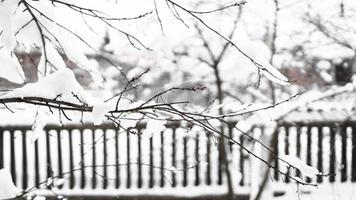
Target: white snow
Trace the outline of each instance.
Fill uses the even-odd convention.
[[[34,96],[52,99],[64,100],[79,104],[88,101],[82,87],[76,81],[72,71],[67,69],[54,44],[48,42],[45,49],[47,53],[49,61],[53,64],[55,69],[51,69],[52,74],[45,76],[43,55],[39,67],[40,77],[44,76],[39,82],[28,84],[5,95],[0,98],[25,97],[30,97]],[[21,68],[15,56],[10,54],[16,43],[14,36],[13,17],[17,7],[18,0],[4,0],[0,2],[0,27],[3,31],[0,37],[0,57],[1,63],[0,72],[0,76],[17,83],[23,83],[25,79]],[[288,79],[276,69],[281,68],[282,62],[273,65],[269,62],[271,52],[263,42],[241,37],[237,41],[237,45],[254,60],[261,65],[261,71],[267,78],[276,83],[283,85],[288,85]],[[311,91],[293,102],[289,102],[267,111],[260,111],[264,114],[263,123],[268,123],[276,119],[280,119],[298,107],[304,107],[309,103],[329,95],[335,94],[341,91],[353,92],[354,86],[349,84],[345,87],[333,88],[323,93],[315,91]],[[58,46],[62,47],[65,53],[76,65],[89,71],[97,82],[101,82],[100,74],[93,64],[89,62],[85,55],[81,45],[70,36],[60,31],[55,32],[58,36],[59,42]],[[255,70],[255,66],[243,56],[241,58],[233,57],[237,54],[230,54],[223,66],[227,68],[222,70],[223,80],[237,82],[235,79],[239,78],[238,74],[244,73],[247,77],[251,71],[244,69],[245,65]],[[258,21],[254,23],[247,28],[249,30],[253,29],[253,36],[260,39],[263,37],[265,27],[270,28],[269,23],[272,18],[273,12],[265,12],[272,9],[269,7],[261,6],[261,1],[252,1],[251,8],[255,6],[258,11],[252,13],[266,19],[262,20],[251,19]],[[277,42],[278,46],[282,44],[288,47],[302,42],[308,30],[299,37],[291,37],[291,31],[284,30],[292,27],[284,26],[286,22],[294,25],[293,30],[303,31],[300,27],[300,23],[293,23],[297,20],[292,20],[290,16],[281,20],[280,33]],[[339,56],[352,56],[355,52],[331,45],[325,46],[317,44],[317,48],[308,48],[306,52],[326,58],[331,58]],[[286,154],[282,158],[301,171],[303,175],[311,177],[319,173],[317,169],[307,165],[297,158]],[[21,42],[26,40],[36,44],[37,46],[41,46],[38,37],[38,31],[32,22],[28,27],[21,31],[16,38]],[[113,104],[101,103],[96,103],[92,114],[96,124],[101,123],[105,120],[105,114],[114,108]],[[165,33],[174,32],[174,43],[180,43],[181,39],[177,39],[184,32],[190,36],[190,31],[185,29],[176,31],[175,27],[177,22],[173,23],[164,16]],[[143,194],[155,194],[159,192],[162,194],[172,194],[183,193],[184,188],[168,190],[159,188],[138,191],[132,190],[126,192],[132,195]],[[186,64],[186,70],[199,75],[206,75],[211,72],[206,66],[185,60],[181,63]],[[164,129],[164,121],[149,120],[147,126],[145,133],[150,137],[153,133],[158,133]],[[195,194],[200,195],[205,192],[226,193],[226,188],[220,187],[211,187],[207,188],[200,188],[183,194],[188,196]],[[120,195],[121,193],[114,190],[110,191],[95,191],[80,190],[76,191],[70,191],[67,193],[84,193],[96,195],[101,192],[107,195]],[[242,130],[247,131],[252,127],[254,122],[259,121],[252,118],[246,120],[241,120],[238,125]],[[248,106],[240,108],[241,113],[255,109],[262,108],[271,104],[248,104]],[[161,49],[165,50],[171,54],[170,50],[173,45],[170,38],[166,36],[161,42],[165,43]],[[246,89],[254,96],[266,103],[271,102],[261,93],[252,89]],[[330,41],[324,38],[320,39],[321,34],[313,34],[310,38],[316,45],[321,39],[323,43]],[[120,124],[124,127],[134,126],[137,120],[122,119]],[[142,30],[147,37],[151,37],[151,41],[157,41],[157,38],[152,37],[150,29],[144,29],[137,25],[135,29]],[[34,133],[43,128],[43,120],[38,118],[34,124]],[[345,188],[337,188],[339,194],[333,199],[347,199],[341,194],[344,189],[348,192],[354,189],[349,187]],[[124,114],[122,118],[141,118],[140,114]],[[322,71],[321,76],[327,81],[332,81],[331,77],[326,71]],[[318,4],[324,8],[325,4],[321,1],[310,2],[313,6],[313,10]],[[4,190],[8,186],[14,187],[10,178],[7,185],[3,187],[0,182],[0,191]],[[224,22],[214,20],[223,30],[228,28]],[[228,103],[219,106],[227,107],[232,104],[235,109],[241,107],[237,103]],[[0,171],[0,180],[5,180],[1,175],[8,179],[10,174]],[[150,77],[142,81],[148,84],[154,83],[154,79]],[[138,68],[131,70],[129,76],[132,76],[139,73]],[[121,109],[132,107],[131,103],[125,103],[124,105],[120,104]],[[205,56],[198,47],[194,52],[199,56]],[[181,82],[180,75],[173,69],[174,77]],[[52,9],[46,12],[51,12],[54,8],[48,1],[47,3]],[[339,38],[353,38],[343,34]],[[158,64],[166,66],[167,61],[163,61]],[[230,89],[231,84],[227,84],[223,88]],[[169,16],[173,18],[169,10],[165,10]],[[165,2],[160,2],[160,11]],[[293,58],[287,56],[280,61]],[[21,25],[28,20],[21,19]],[[284,17],[288,12],[281,11]],[[80,100],[76,99],[72,93],[78,96]],[[85,6],[87,1],[81,1]],[[215,44],[213,49],[215,50],[218,45]],[[151,45],[157,47],[159,43]],[[353,199],[354,195],[352,195],[348,198]],[[215,125],[218,126],[221,124],[216,122]],[[293,197],[298,197],[294,192]],[[132,11],[126,10],[126,14]],[[324,51],[327,47],[330,51]],[[248,9],[245,13],[250,13]],[[17,15],[22,15],[20,11]],[[16,27],[20,27],[18,22]],[[80,25],[76,29],[81,29]],[[190,132],[195,132],[194,128]],[[0,197],[5,193],[0,193]],[[15,191],[9,195],[14,195]],[[137,9],[136,4],[133,8]],[[321,12],[315,12],[317,15]],[[284,8],[285,4],[280,7]],[[219,41],[217,39],[212,42]],[[6,116],[6,120],[10,118]]]
[[[5,46],[5,49],[12,52],[16,44],[16,40],[15,39],[13,26],[14,18],[15,13],[18,6],[19,0],[2,0],[4,1],[0,1],[0,33],[1,31],[0,38],[0,49]]]
[[[288,78],[286,77],[270,64],[268,60],[271,55],[270,49],[265,45],[262,41],[258,40],[253,41],[249,39],[247,35],[245,35],[245,37],[242,33],[241,35],[238,39],[237,43],[242,50],[244,52],[250,57],[257,63],[261,65],[262,66],[257,66],[259,67],[261,72],[270,80],[281,85],[289,85]],[[250,66],[254,65],[254,64],[250,62]]]
[[[291,155],[281,155],[280,158],[281,159],[284,161],[285,161],[290,165],[294,167],[295,168],[299,169],[302,175],[305,176],[312,178],[316,177],[315,176],[320,174],[320,172],[316,168],[306,165],[303,161],[296,157]],[[280,163],[285,164],[287,163],[282,162]]]
[[[43,196],[36,196],[35,195],[34,200],[45,200],[47,199]]]
[[[37,97],[50,99],[54,99],[66,101],[78,104],[82,104],[80,101],[87,103],[87,99],[83,89],[79,83],[77,82],[73,73],[70,69],[66,68],[57,71],[49,75],[35,83],[27,83],[24,87],[16,89],[0,97],[1,98],[16,98],[33,97]],[[77,97],[73,96],[76,95]]]
[[[21,192],[14,184],[12,180],[12,178],[10,174],[7,170],[3,169],[0,169],[0,199],[10,199],[14,198]]]
[[[245,119],[251,122],[255,122],[259,124],[271,124],[272,121],[284,119],[288,117],[290,113],[300,108],[307,108],[309,104],[320,101],[322,107],[331,106],[326,104],[322,101],[330,97],[336,96],[347,93],[352,93],[355,87],[356,83],[349,83],[343,86],[333,86],[328,89],[324,91],[316,90],[310,90],[294,98],[279,104],[278,106],[271,106],[271,104],[259,104],[255,103],[247,109],[237,113],[244,113],[257,110],[259,111],[253,113],[253,115]],[[351,110],[352,104],[345,102],[342,107],[348,106],[350,108],[347,110]],[[342,114],[346,120],[349,115],[345,115]],[[332,117],[341,113],[334,113]],[[301,116],[299,120],[304,120]],[[287,98],[283,100],[287,100]]]
[[[98,82],[102,82],[104,81],[101,74],[89,61],[84,52],[80,47],[80,41],[76,38],[68,33],[60,30],[59,29],[57,34],[56,32],[56,36],[59,41],[60,45],[68,59],[73,62],[79,67],[84,69],[88,71],[94,79]]]
[[[1,63],[0,70],[0,77],[8,79],[10,81],[17,83],[23,83],[25,80],[24,71],[23,73],[22,68],[16,56],[6,49],[3,48],[2,50],[0,47],[0,59]]]
[[[141,120],[143,115],[139,113],[129,113],[122,115],[122,118],[120,120],[120,127],[124,128],[125,129],[132,127],[135,127],[138,122],[138,120]]]
[[[162,121],[158,120],[151,119],[147,121],[146,129],[144,131],[144,137],[148,137],[148,138],[152,137],[152,135],[156,133],[158,134],[165,130],[167,128],[164,126],[166,122],[163,119]]]
[[[48,115],[47,117],[45,114],[43,108],[39,107],[38,108],[35,117],[35,121],[33,122],[32,129],[33,132],[31,140],[34,142],[40,137],[45,135],[46,134],[44,130],[43,130],[45,126],[49,121]]]
[[[275,197],[270,196],[265,199],[284,200],[314,200],[318,199],[327,200],[353,200],[356,196],[355,192],[356,188],[356,184],[346,183],[335,183],[331,184],[327,184],[321,184],[316,187],[305,186],[299,185],[299,189],[295,183],[290,185],[282,184],[277,187],[273,186],[271,191],[277,189],[280,191],[284,191],[285,193],[283,196]]]
[[[42,54],[40,62],[38,65],[38,77],[43,77],[47,75],[52,71],[54,71],[66,68],[66,64],[64,62],[62,58],[58,52],[48,40],[46,43],[46,50],[45,48],[46,54],[46,58],[45,58],[44,54],[45,55],[43,51],[42,50]],[[47,64],[45,64],[45,59],[48,59],[47,60]]]
[[[73,36],[69,35],[68,33],[64,33],[64,31],[58,31],[57,36],[61,46],[63,49],[65,54],[68,58],[70,60],[82,68],[87,69],[89,61],[88,60],[84,53],[79,47],[76,40],[75,40]],[[74,42],[74,44],[72,40],[76,41]]]
[[[109,102],[109,103],[102,102],[104,103],[98,103],[93,105],[93,109],[92,113],[88,114],[91,116],[89,116],[93,121],[96,125],[100,124],[107,120],[107,117],[105,117],[105,113],[106,115],[110,110],[114,110],[116,106]]]
[[[48,187],[52,185],[53,185],[54,180],[53,179],[52,177],[49,177],[46,182],[46,186],[48,186]]]

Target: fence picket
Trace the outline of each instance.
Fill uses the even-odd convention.
[[[119,163],[120,165],[119,158],[119,131],[121,130],[117,129],[115,132],[115,165],[116,163],[115,170],[116,175],[115,182],[115,188],[118,189],[120,185],[120,168]]]
[[[330,131],[330,156],[329,171],[330,177],[329,175],[329,180],[331,183],[335,182],[335,171],[336,157],[335,146],[335,142],[336,128],[334,125],[329,127]]]
[[[351,172],[351,180],[352,182],[356,182],[356,126],[352,126],[352,152],[351,156],[352,154],[351,167],[352,171]]]
[[[47,167],[46,171],[47,179],[51,178],[52,176],[53,178],[52,167],[51,156],[50,145],[51,147],[50,141],[50,137],[49,130],[48,132],[45,137],[46,137],[46,169]],[[51,184],[47,184],[47,188],[51,188],[52,186]]]
[[[70,176],[69,181],[70,189],[73,189],[75,185],[75,179],[74,170],[73,172],[74,168],[74,157],[73,153],[74,155],[73,148],[73,136],[72,131],[74,130],[70,130],[68,135],[69,143],[69,166],[70,174],[69,172]]]
[[[92,189],[95,189],[97,184],[96,173],[96,144],[95,129],[91,129],[92,135]]]
[[[1,127],[0,130],[0,167],[1,169],[4,168],[4,152],[3,154],[4,150],[4,131]]]
[[[126,188],[130,188],[131,186],[131,156],[130,138],[130,131],[132,130],[128,129],[126,133],[127,133],[127,138],[126,136],[127,141],[126,146],[127,144],[126,151],[126,160],[127,158],[126,171],[127,174],[126,179]]]
[[[26,130],[22,130],[21,132],[22,140],[22,188],[27,188],[28,186],[28,175],[27,170],[28,172],[27,157],[27,143],[26,139],[27,135],[26,134]]]
[[[187,151],[187,141],[188,137],[186,135],[183,139],[183,157],[184,155],[183,160],[183,180],[182,184],[185,188],[186,187],[188,182],[187,177],[188,160]]]
[[[173,169],[177,167],[176,161],[177,157],[176,159],[176,153],[177,149],[176,144],[177,140],[176,135],[176,130],[178,130],[174,127],[173,126],[172,133],[172,144],[171,142],[172,148],[172,165]],[[176,187],[177,183],[176,177],[176,173],[174,170],[172,173],[172,187]]]
[[[107,170],[108,172],[107,166],[108,162],[107,161],[107,153],[108,155],[107,146],[107,129],[104,129],[103,132],[103,138],[102,136],[103,144],[103,174],[103,189],[106,189],[108,185],[108,175],[106,174],[108,174]]]
[[[153,137],[150,137],[149,142],[150,149],[149,154],[150,158],[149,160],[150,164],[149,169],[149,188],[152,188],[153,187],[155,182],[154,179],[154,169],[153,165],[154,167],[153,159],[154,161],[153,154]]]
[[[274,151],[274,155],[278,156],[279,154],[279,135],[280,137],[279,131],[280,133],[278,126],[273,134],[276,134],[276,139],[275,137],[276,141],[274,144],[274,148],[273,146]],[[274,180],[278,181],[279,179],[279,171],[278,173],[279,167],[279,161],[278,159],[274,159],[274,169],[275,167],[274,174]],[[242,159],[241,157],[240,160]]]
[[[199,147],[200,149],[199,142],[199,135],[197,135],[195,139],[195,160],[196,164],[195,169],[195,181],[194,185],[198,186],[200,183],[200,166]]]
[[[307,129],[307,158],[306,162],[307,162],[306,164],[310,166],[312,165],[312,129],[311,131],[312,127],[310,126],[308,126]],[[308,176],[306,180],[309,183],[313,180],[309,177]]]
[[[86,183],[85,168],[85,162],[84,147],[85,143],[84,140],[83,129],[81,129],[80,132],[80,159],[81,157],[80,161],[81,171],[80,169],[81,175],[81,177],[80,188],[84,189],[82,188],[84,188]]]
[[[290,153],[290,143],[289,145],[290,141],[289,137],[290,133],[290,128],[289,126],[285,126],[284,128],[285,130],[285,134],[284,149],[284,153],[285,155],[289,155]],[[289,183],[290,181],[290,177],[289,179],[290,173],[290,167],[288,167],[286,174],[284,179],[286,183]]]
[[[341,162],[342,166],[341,171],[341,182],[346,182],[347,178],[347,130],[347,126],[343,124],[341,127],[341,141],[342,145],[341,154]]]
[[[142,187],[142,149],[141,145],[142,141],[141,143],[142,138],[141,129],[139,129],[138,132],[137,149],[138,147],[138,161],[137,159],[138,165],[138,174],[137,187],[140,188]]]
[[[164,158],[164,137],[163,132],[164,134],[163,130],[161,133],[160,131],[160,183],[160,187],[163,187],[164,185],[165,176],[164,173],[164,161],[165,163]]]
[[[317,168],[321,173],[323,170],[323,128],[324,127],[320,126],[318,128],[318,155],[317,164]],[[317,182],[320,183],[323,181],[323,177],[321,176],[317,176]]]
[[[241,147],[240,149],[240,167],[241,179],[239,185],[242,186],[244,185],[245,179],[245,174],[244,172],[245,164],[244,151]],[[240,143],[242,147],[244,144],[244,137],[242,134],[240,137]]]
[[[300,160],[301,156],[301,136],[302,132],[301,129],[302,127],[298,125],[297,125],[296,146],[296,155]],[[299,177],[301,176],[301,174],[299,170],[296,170],[296,176]]]
[[[56,131],[57,139],[57,146],[58,158],[57,162],[58,168],[58,175],[57,173],[59,179],[63,178],[63,163],[62,158],[63,160],[62,153],[62,139],[61,132],[58,128]],[[60,185],[57,187],[60,189],[64,186]]]
[[[210,135],[207,131],[206,136],[207,140],[206,145],[206,164],[207,162],[206,169],[206,183],[207,185],[211,185],[212,182],[211,177],[211,140]]]
[[[10,164],[11,168],[10,166],[12,177],[12,179],[13,181],[15,185],[17,181],[16,167],[15,150],[15,139],[14,130],[10,130],[10,153],[11,159]]]

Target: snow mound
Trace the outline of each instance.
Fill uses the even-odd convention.
[[[112,103],[108,103],[102,102],[104,103],[97,103],[93,105],[93,112],[89,114],[89,118],[90,116],[95,125],[98,125],[104,122],[107,118],[105,115],[111,110],[113,110],[115,107],[115,105],[110,104]]]
[[[316,176],[321,174],[318,169],[315,168],[305,164],[305,163],[298,158],[294,156],[288,155],[283,155],[279,158],[287,162],[288,164],[297,169],[300,170],[301,174],[308,177],[312,178]]]
[[[41,80],[35,83],[30,83],[21,88],[16,89],[0,97],[1,98],[13,98],[36,97],[50,99],[55,99],[69,102],[78,104],[79,103],[87,103],[86,96],[85,98],[84,90],[75,78],[74,74],[69,68],[64,68],[53,73],[47,76]]]
[[[16,187],[13,182],[10,173],[6,170],[4,169],[0,169],[0,199],[12,199],[16,197],[21,191],[21,190]]]
[[[147,126],[145,130],[144,131],[145,137],[150,138],[156,133],[160,133],[164,131],[166,129],[165,124],[167,122],[158,120],[151,119],[147,121]]]

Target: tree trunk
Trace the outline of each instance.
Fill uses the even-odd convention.
[[[273,60],[274,56],[276,53],[276,44],[277,32],[278,22],[279,4],[279,0],[273,0],[275,8],[274,15],[273,31],[272,35],[271,46],[271,55],[270,62],[273,66]],[[256,195],[255,200],[259,200],[261,198],[262,194],[265,189],[266,185],[267,185],[270,171],[270,167],[266,169],[263,179],[261,183],[257,194]],[[271,95],[272,103],[274,104],[276,103],[276,99],[275,88],[273,81],[269,81],[269,85],[271,90]],[[278,130],[276,129],[273,133],[271,141],[271,144],[270,144],[272,148],[276,147],[278,139]],[[274,155],[275,153],[273,148],[273,151],[268,153],[268,159],[267,161],[269,164],[272,163],[275,157]]]
[[[220,154],[219,160],[222,165],[222,171],[225,172],[227,180],[228,192],[228,198],[229,200],[233,200],[234,198],[234,193],[232,179],[229,166],[229,160],[227,159],[228,155],[227,157],[226,145],[224,137],[220,137],[219,140],[219,156]]]
[[[234,199],[234,195],[232,179],[229,166],[229,162],[227,158],[226,144],[225,141],[224,137],[220,136],[219,141],[218,147],[219,155],[219,161],[222,165],[222,172],[226,172],[225,173],[227,179],[228,193],[228,198],[229,200],[233,200]],[[217,98],[220,105],[224,104],[223,103],[223,98],[222,83],[218,67],[218,63],[215,63],[214,67],[213,67],[216,80],[217,94]],[[219,115],[223,115],[223,108],[221,105],[219,108]],[[225,134],[224,131],[223,127],[221,127],[221,134]]]
[[[273,149],[272,150],[274,151],[270,151],[268,155],[268,159],[267,160],[268,164],[271,164],[275,159],[275,150],[274,148],[276,147],[278,139],[278,132],[277,127],[276,129],[273,133],[270,145]],[[270,172],[270,168],[267,168],[264,174],[264,176],[260,186],[257,194],[256,195],[255,200],[259,200],[261,198],[263,191],[264,191],[268,181]]]

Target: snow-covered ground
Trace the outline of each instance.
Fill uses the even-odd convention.
[[[296,184],[275,186],[271,188],[281,189],[286,192],[284,195],[277,197],[271,197],[271,199],[276,200],[352,200],[356,199],[356,183],[335,183],[331,184],[322,184],[317,187],[312,187],[300,186],[299,191]]]

